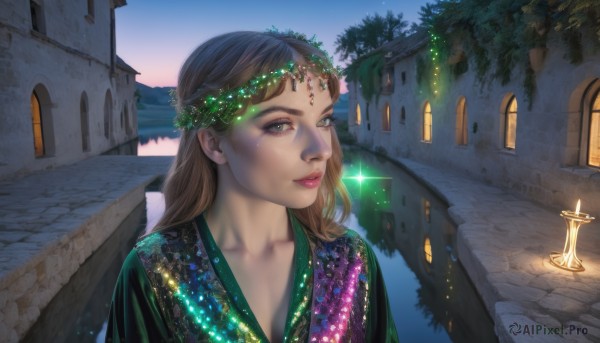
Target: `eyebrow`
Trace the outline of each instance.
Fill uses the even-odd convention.
[[[279,112],[279,111],[288,113],[289,114],[296,116],[301,116],[305,113],[303,111],[283,106],[273,106],[265,109],[257,113],[254,117],[256,119],[266,115],[273,112]],[[330,110],[333,109],[333,104],[331,104],[324,109],[321,114],[324,114]]]

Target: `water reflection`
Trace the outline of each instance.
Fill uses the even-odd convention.
[[[493,324],[475,290],[456,256],[456,229],[447,215],[447,206],[400,168],[386,159],[358,150],[345,149],[345,163],[344,183],[353,197],[353,208],[356,218],[348,226],[356,225],[355,229],[365,236],[373,246],[380,262],[390,297],[391,307],[401,340],[405,342],[441,342],[445,341],[462,342],[496,342]]]
[[[112,236],[80,266],[78,270],[41,313],[40,317],[24,338],[24,342],[95,342],[105,329],[104,324],[107,318],[114,286],[123,261],[143,229],[146,225],[138,225],[145,219],[145,207],[143,202],[123,221]]]
[[[106,322],[115,283],[123,262],[140,234],[158,220],[155,213],[162,214],[162,193],[158,192],[158,181],[146,187],[146,199],[132,211],[130,215],[123,221],[107,241],[100,246],[80,267],[67,283],[42,312],[38,320],[24,338],[23,342],[48,342],[50,337],[52,342],[103,342],[106,329]]]
[[[140,156],[172,156],[176,155],[180,140],[179,136],[173,137],[160,136],[152,138],[146,138],[142,139],[140,135],[140,139],[138,144],[137,155]]]
[[[389,295],[391,307],[401,342],[496,342],[493,324],[456,256],[456,229],[447,216],[447,206],[400,168],[383,158],[358,150],[345,148],[344,182],[353,198],[353,212],[346,224],[364,236],[372,245],[381,265]],[[42,342],[53,336],[54,342],[92,342],[103,337],[101,333],[107,316],[114,285],[124,257],[128,253],[139,233],[153,226],[164,209],[163,199],[155,183],[146,193],[147,221],[142,206],[135,211],[107,242],[92,255],[59,294],[43,312],[39,320],[26,337],[26,342]]]

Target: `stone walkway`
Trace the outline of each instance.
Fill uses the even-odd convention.
[[[437,169],[404,159],[396,159],[407,169],[448,203],[450,215],[458,226],[457,242],[459,258],[474,283],[495,323],[496,332],[501,342],[600,342],[600,218],[600,214],[591,214],[597,220],[581,227],[577,244],[578,257],[583,260],[585,272],[575,273],[557,268],[549,263],[550,251],[562,251],[565,241],[566,227],[558,209],[549,209],[510,193],[455,174]],[[584,198],[581,212],[586,212]],[[575,201],[571,210],[575,210]]]
[[[101,156],[96,156],[68,166],[37,173],[12,181],[0,181],[0,341],[17,342],[37,319],[41,311],[88,257],[109,237],[122,220],[138,205],[144,200],[144,188],[159,176],[165,174],[173,157]]]

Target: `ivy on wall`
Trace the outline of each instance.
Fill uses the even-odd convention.
[[[358,81],[361,88],[361,93],[366,101],[370,100],[374,96],[378,96],[380,91],[381,80],[383,68],[385,64],[383,52],[378,52],[376,53],[370,54],[358,59],[349,66],[346,70],[346,77],[349,82]]]
[[[497,80],[504,85],[511,81],[515,69],[519,67],[523,70],[523,86],[527,102],[531,108],[536,87],[535,67],[530,56],[545,56],[548,34],[553,30],[560,34],[566,46],[567,56],[570,62],[576,64],[583,60],[583,42],[590,42],[596,47],[600,46],[600,0],[496,0],[492,1],[468,0],[439,0],[435,3],[424,6],[421,12],[422,25],[427,28],[433,37],[440,37],[438,41],[430,39],[429,46],[437,50],[441,57],[454,62],[443,64],[444,72],[449,72],[456,77],[468,69],[468,60],[471,59],[475,65],[474,71],[482,85],[486,81]],[[429,74],[422,69],[417,80],[423,83],[422,76]],[[465,52],[466,59],[456,58],[461,52]],[[420,67],[418,61],[417,70],[428,67],[421,62]]]

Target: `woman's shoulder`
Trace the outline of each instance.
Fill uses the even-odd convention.
[[[158,253],[165,250],[174,251],[184,248],[186,246],[195,244],[198,240],[198,236],[194,221],[189,221],[180,224],[172,225],[144,235],[139,238],[134,247],[133,250],[140,254],[145,254]]]
[[[327,252],[335,251],[339,253],[342,252],[353,255],[357,254],[366,259],[371,259],[372,251],[366,240],[354,230],[344,226],[344,233],[331,241],[320,240],[316,246],[318,251],[319,250]]]

